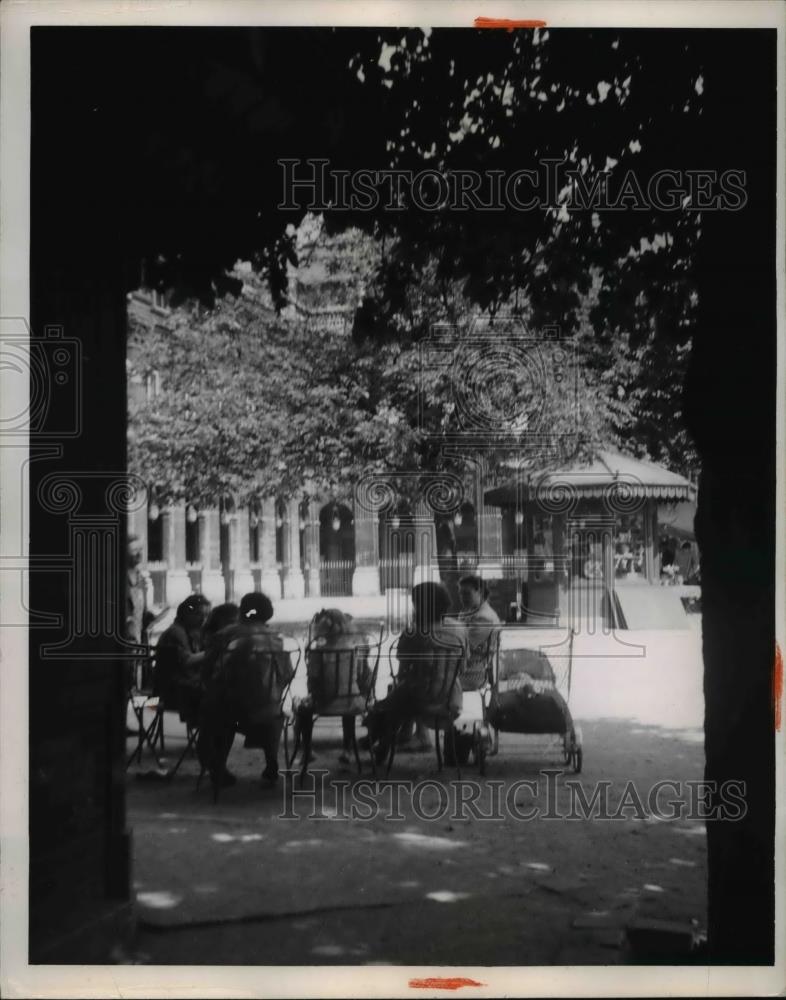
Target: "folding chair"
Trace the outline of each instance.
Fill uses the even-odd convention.
[[[298,644],[293,649],[277,648],[273,643],[285,637],[263,633],[240,638],[245,648],[236,658],[232,656],[232,650],[226,650],[227,660],[223,667],[225,692],[219,701],[218,713],[227,719],[231,717],[235,730],[247,735],[255,728],[285,720],[283,706],[297,671],[302,654]],[[215,779],[219,761],[214,761],[213,778],[213,803],[218,801],[221,784]],[[198,788],[206,768],[203,761],[197,783]],[[286,659],[289,666],[283,666]]]
[[[303,748],[301,778],[307,773],[314,723],[318,717],[365,716],[369,709],[369,704],[374,695],[382,642],[384,637],[384,624],[379,624],[379,635],[375,642],[361,642],[361,634],[348,632],[329,638],[329,645],[321,646],[315,645],[320,639],[309,637],[305,652],[308,675],[309,697],[297,710],[295,741],[292,754],[286,761],[289,768],[293,764],[302,740]],[[355,729],[353,724],[352,747],[359,775],[362,770]],[[375,774],[375,760],[371,753],[372,770]],[[373,656],[373,666],[369,664]]]
[[[132,667],[129,678],[128,701],[136,720],[138,729],[136,746],[128,758],[126,764],[126,771],[136,759],[141,765],[143,748],[148,746],[159,768],[164,765],[156,752],[156,742],[160,741],[163,752],[163,732],[159,709],[160,700],[154,692],[153,680],[155,659],[153,650],[148,647],[148,652],[138,658]],[[151,722],[146,724],[144,712],[152,708],[156,711]]]
[[[458,680],[466,662],[466,648],[462,642],[444,644],[432,639],[429,648],[421,653],[408,655],[406,671],[401,666],[394,676],[393,698],[397,689],[405,685],[411,689],[411,695],[407,700],[412,706],[411,717],[421,719],[435,730],[435,745],[438,771],[442,770],[443,762],[440,740],[440,730],[444,729],[450,736],[453,746],[453,758],[457,761],[455,742],[455,730],[452,724],[456,714],[450,702]],[[389,749],[386,776],[390,775],[395,755],[398,736],[406,720],[402,720],[395,726]],[[460,770],[457,762],[457,773],[460,780]]]

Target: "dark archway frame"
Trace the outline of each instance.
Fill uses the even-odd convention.
[[[739,212],[707,213],[696,270],[700,288],[717,290],[703,299],[684,411],[703,459],[695,533],[702,550],[706,721],[706,776],[709,781],[741,780],[746,783],[747,815],[736,824],[708,823],[710,961],[729,964],[771,964],[774,944],[774,717],[773,694],[775,563],[775,92],[776,36],[774,30],[718,33],[718,43],[708,47],[707,73],[725,90],[706,110],[706,165],[747,171],[748,203]],[[84,355],[83,432],[64,443],[60,459],[34,457],[40,439],[32,435],[31,496],[50,471],[125,473],[125,294],[138,278],[140,246],[130,246],[121,221],[133,209],[134,190],[118,189],[111,173],[126,143],[145,143],[146,121],[104,121],[100,98],[74,70],[84,54],[69,46],[67,55],[32,30],[31,319],[33,338],[44,338],[52,324],[81,340]],[[40,658],[41,645],[65,638],[55,630],[35,627],[30,631],[30,957],[33,962],[104,962],[130,914],[130,837],[125,825],[124,785],[115,764],[123,755],[125,703],[122,666],[113,660],[90,660],[90,640],[85,640],[83,658],[52,664]],[[44,558],[65,550],[64,519],[33,505],[30,555]],[[56,612],[70,606],[65,576],[41,572],[30,577],[30,607]],[[72,762],[71,774],[93,774],[89,788],[75,781],[59,790],[51,783],[65,757]],[[50,428],[70,425],[69,399],[55,395],[48,418]],[[84,504],[99,513],[105,502],[97,482],[86,480]]]

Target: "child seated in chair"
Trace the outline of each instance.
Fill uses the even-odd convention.
[[[339,759],[342,764],[350,763],[350,754],[355,747],[355,717],[365,709],[371,681],[371,671],[368,661],[369,636],[354,621],[350,614],[332,608],[322,610],[315,615],[310,627],[310,637],[306,658],[308,697],[298,703],[295,713],[296,743],[300,732],[310,731],[314,714],[342,715],[342,750]],[[309,760],[314,759],[309,747],[303,752],[310,753]]]

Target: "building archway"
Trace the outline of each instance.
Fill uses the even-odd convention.
[[[355,566],[355,552],[354,519],[352,511],[344,504],[334,500],[328,502],[320,510],[319,527],[320,575],[320,591],[322,596],[350,596],[352,592],[352,578]]]

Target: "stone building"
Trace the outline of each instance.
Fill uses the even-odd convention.
[[[189,593],[199,591],[213,602],[235,599],[251,589],[263,590],[274,599],[313,597],[367,597],[410,588],[415,579],[438,573],[437,555],[446,553],[445,536],[450,536],[458,567],[475,568],[480,557],[492,574],[502,565],[502,528],[501,509],[484,504],[480,487],[453,511],[430,507],[426,498],[414,502],[396,497],[380,508],[358,499],[363,484],[347,483],[342,490],[326,496],[305,481],[300,497],[266,497],[251,507],[236,507],[230,498],[219,498],[208,509],[185,502],[174,504],[159,502],[153,489],[131,506],[128,529],[140,539],[149,579],[149,605],[156,609],[175,606]],[[363,292],[363,269],[368,266],[369,245],[355,234],[325,238],[317,220],[308,216],[297,233],[299,267],[290,271],[288,304],[281,318],[304,320],[316,331],[329,329],[350,335],[353,318]],[[150,372],[144,364],[144,335],[128,350],[127,369],[130,413],[162,391],[166,373]],[[128,295],[129,321],[138,329],[166,331],[172,317],[164,296],[143,288]],[[257,286],[246,288],[273,320],[275,313],[272,302]],[[250,269],[241,263],[235,272],[241,279]]]

